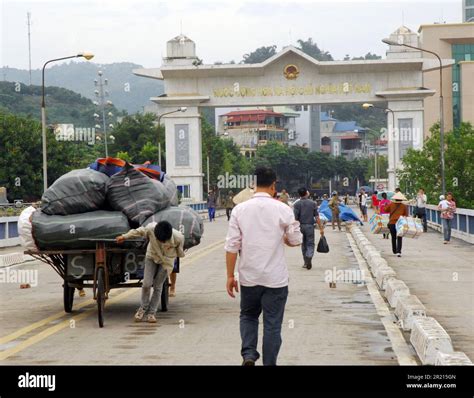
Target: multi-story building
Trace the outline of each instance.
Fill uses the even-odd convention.
[[[289,131],[295,124],[293,119],[298,115],[294,113],[281,113],[265,109],[248,109],[232,111],[219,116],[218,128],[217,131],[219,135],[232,139],[240,149],[241,153],[248,157],[253,157],[259,145],[264,145],[270,141],[279,142],[283,144],[287,144]]]
[[[463,22],[474,22],[474,0],[463,0]]]

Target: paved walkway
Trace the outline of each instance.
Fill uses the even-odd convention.
[[[451,244],[444,245],[442,234],[431,229],[418,239],[403,239],[403,249],[401,258],[392,255],[390,240],[384,240],[381,235],[375,235],[370,232],[369,226],[366,222],[361,228],[368,238],[381,253],[388,263],[397,273],[398,277],[406,283],[412,293],[416,295],[426,307],[428,316],[432,316],[446,329],[453,341],[454,350],[464,351],[474,361],[474,246],[456,238],[452,239]],[[369,213],[369,219],[373,213]]]

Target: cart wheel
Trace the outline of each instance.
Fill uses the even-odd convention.
[[[105,295],[105,274],[103,268],[99,268],[97,272],[97,294],[96,296],[98,312],[98,322],[101,329],[104,325],[104,317]]]
[[[163,284],[162,292],[161,297],[161,310],[162,312],[166,312],[168,311],[169,293],[169,283],[168,278],[166,278]]]
[[[71,313],[73,305],[75,288],[73,287],[69,287],[67,282],[68,281],[64,280],[63,289],[63,293],[64,311],[67,313]]]

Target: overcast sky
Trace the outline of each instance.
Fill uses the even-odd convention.
[[[297,39],[312,37],[320,48],[331,52],[335,59],[342,59],[346,53],[355,56],[363,55],[370,51],[385,56],[386,46],[379,41],[403,24],[414,30],[418,29],[419,25],[443,21],[450,23],[462,22],[462,0],[426,1],[303,1],[247,1],[235,0],[201,1],[180,0],[160,1],[106,0],[100,1],[78,0],[1,0],[1,40],[0,65],[28,69],[27,12],[31,12],[32,24],[32,67],[39,68],[45,60],[85,51],[95,53],[94,62],[101,63],[128,61],[150,67],[159,67],[166,50],[166,41],[182,32],[196,42],[197,54],[206,63],[235,61],[239,62],[244,54],[260,46],[276,44],[278,48],[295,43]]]

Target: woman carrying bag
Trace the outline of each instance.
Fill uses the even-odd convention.
[[[384,212],[389,213],[389,218],[388,227],[390,232],[392,244],[392,251],[394,255],[401,257],[402,243],[402,237],[397,237],[396,224],[398,220],[401,216],[408,217],[408,208],[405,204],[401,203],[408,200],[401,192],[397,192],[391,199],[393,202],[384,207]]]

